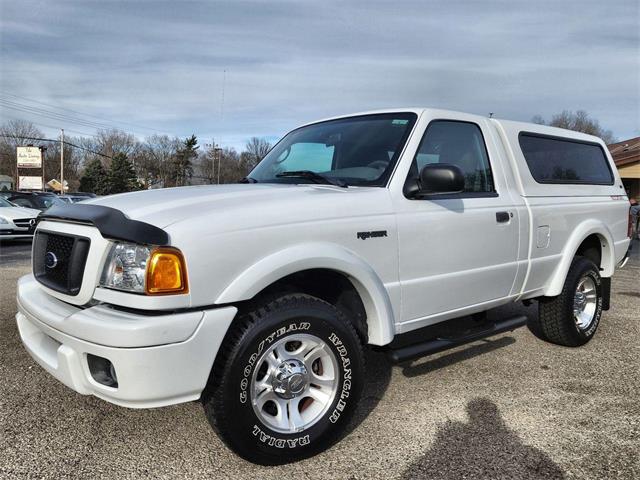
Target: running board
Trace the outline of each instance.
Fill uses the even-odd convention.
[[[499,321],[494,324],[489,328],[466,336],[454,338],[436,338],[423,342],[387,351],[387,356],[392,362],[397,363],[412,360],[449,349],[508,331],[512,331],[527,324],[528,318],[524,315],[519,315],[514,317]]]

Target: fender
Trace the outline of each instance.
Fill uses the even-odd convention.
[[[216,304],[227,304],[252,298],[262,290],[278,280],[296,272],[312,269],[329,269],[346,275],[359,293],[367,314],[369,343],[375,345],[385,345],[391,342],[395,334],[395,322],[390,299],[382,281],[368,263],[348,249],[331,243],[308,243],[290,247],[267,256],[255,263],[234,279],[215,301]]]
[[[580,245],[589,235],[597,234],[601,242],[601,265],[600,263],[601,276],[605,278],[613,276],[615,264],[614,244],[613,237],[609,229],[603,223],[593,219],[588,219],[577,226],[568,239],[562,252],[562,258],[546,288],[544,294],[546,296],[558,296],[561,292],[572,261]]]

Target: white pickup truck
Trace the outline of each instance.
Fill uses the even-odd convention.
[[[201,399],[209,421],[232,449],[249,460],[264,464],[282,463],[312,455],[339,439],[356,407],[364,380],[363,346],[384,347],[394,361],[404,361],[522,326],[527,318],[520,316],[489,324],[481,312],[511,302],[538,300],[540,313],[532,326],[540,337],[557,344],[575,347],[590,341],[609,302],[610,279],[630,247],[629,202],[606,146],[599,138],[565,130],[441,110],[418,108],[372,112],[329,119],[300,127],[286,135],[245,179],[234,185],[188,187],[121,194],[73,205],[55,206],[41,216],[33,244],[33,273],[19,279],[17,321],[23,344],[38,363],[70,388],[126,407],[147,408]],[[465,328],[464,316],[474,318],[472,329]],[[449,326],[447,336],[435,327]]]

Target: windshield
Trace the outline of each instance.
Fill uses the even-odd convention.
[[[15,205],[10,202],[4,198],[5,197],[0,196],[0,207],[15,207]]]
[[[249,178],[261,183],[309,183],[315,180],[307,173],[312,172],[328,179],[337,180],[346,185],[369,186],[385,186],[409,134],[418,116],[412,113],[394,113],[352,117],[313,124],[295,130],[286,135],[265,157],[250,174]],[[294,175],[283,175],[286,171]]]
[[[37,204],[39,208],[48,208],[54,205],[63,205],[67,202],[60,200],[57,196],[51,195],[37,195],[34,199]]]

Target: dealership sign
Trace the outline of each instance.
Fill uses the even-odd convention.
[[[17,168],[42,168],[42,153],[39,147],[17,147]]]
[[[36,176],[19,176],[19,189],[32,190],[42,190],[43,188],[42,177]]]

